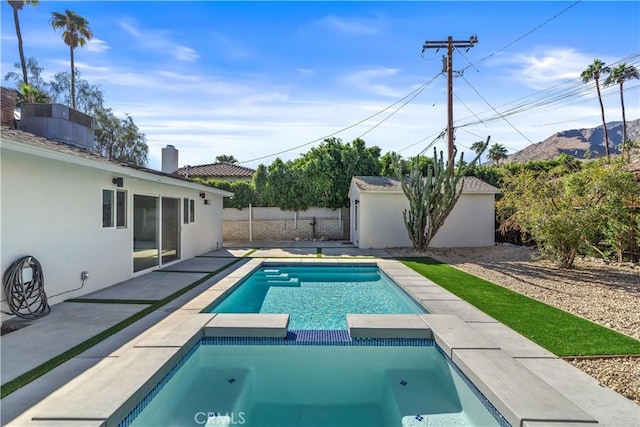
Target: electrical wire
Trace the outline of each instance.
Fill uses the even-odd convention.
[[[310,141],[278,152],[244,161],[238,162],[238,164],[244,164],[272,157],[292,151],[319,142],[360,125],[390,109],[413,95],[421,92],[442,73],[439,73],[397,101],[374,114],[355,123],[325,136]],[[379,126],[377,125],[373,127]]]
[[[367,134],[375,129],[382,124],[387,120],[393,116],[409,103],[415,99],[427,87],[441,74],[438,74],[429,81],[417,92],[395,110],[382,120],[366,131],[357,138],[361,138]]]
[[[48,303],[46,294],[44,288],[44,278],[41,264],[37,259],[31,256],[24,256],[15,261],[5,272],[3,279],[3,285],[8,304],[12,314],[24,319],[34,320],[47,315],[51,309]],[[25,271],[31,269],[32,276],[30,280],[24,281],[24,275]]]
[[[510,47],[523,39],[558,17],[564,13],[578,4],[581,0],[578,0],[540,24],[518,38],[499,49],[486,56],[482,58],[476,62],[469,65],[461,70],[462,72],[471,67],[475,67],[475,65],[488,59],[492,57],[498,53]]]

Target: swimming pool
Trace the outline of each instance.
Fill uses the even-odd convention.
[[[496,410],[484,399],[429,339],[387,339],[349,340],[345,331],[339,331],[347,337],[343,341],[304,343],[289,338],[278,342],[273,339],[206,338],[199,342],[169,375],[120,423],[120,427],[165,425],[188,426],[206,425],[278,426],[330,426],[334,427],[381,426],[489,426],[508,425]]]
[[[427,312],[375,266],[354,265],[350,266],[294,265],[264,265],[248,277],[224,299],[204,311],[212,313],[288,313],[290,317],[289,329],[329,330],[346,329],[346,314],[406,314],[425,313]]]

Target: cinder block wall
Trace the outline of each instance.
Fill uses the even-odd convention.
[[[317,208],[295,213],[295,220],[293,212],[286,212],[271,208],[252,208],[252,241],[305,240],[312,240],[314,236],[312,223],[315,216],[315,238],[326,240],[349,240],[349,209],[342,209],[342,218],[337,210]],[[250,237],[249,213],[247,208],[240,211],[233,209],[229,211],[225,210],[223,225],[224,241],[248,241]]]

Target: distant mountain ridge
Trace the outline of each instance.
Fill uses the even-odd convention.
[[[586,152],[590,152],[590,158],[602,157],[606,155],[604,143],[604,136],[603,125],[593,128],[577,129],[561,131],[538,143],[512,154],[507,157],[507,162],[525,162],[531,160],[546,160],[555,158],[562,154],[566,154],[584,160]],[[622,139],[622,121],[614,121],[606,123],[609,135],[609,149],[611,154],[620,154]],[[632,121],[627,121],[627,138],[634,141],[640,140],[640,118]]]

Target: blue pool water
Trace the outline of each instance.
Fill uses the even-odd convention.
[[[430,340],[412,340],[432,343],[424,345],[302,345],[231,345],[205,339],[181,362],[181,366],[153,392],[153,399],[147,398],[122,422],[120,426],[198,426],[233,425],[269,427],[314,426],[350,427],[367,426],[490,426],[507,425],[494,408],[486,402]],[[229,424],[221,423],[223,416]]]
[[[405,293],[375,266],[301,266],[266,266],[259,269],[241,283],[233,292],[220,302],[205,311],[216,313],[288,313],[290,317],[289,328],[297,330],[309,329],[318,330],[346,329],[346,314],[400,314],[425,313],[424,309]]]

